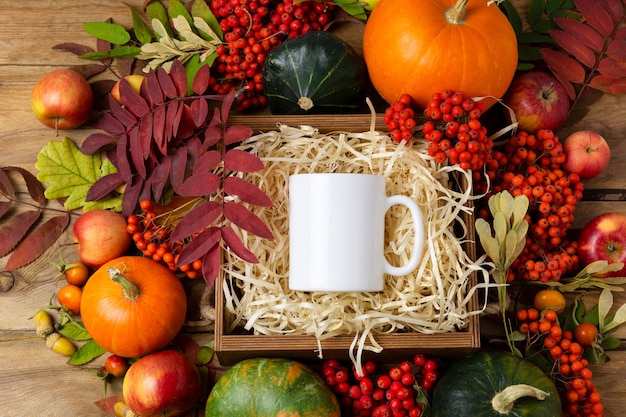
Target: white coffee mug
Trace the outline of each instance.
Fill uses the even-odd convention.
[[[384,275],[401,276],[411,273],[419,265],[424,243],[424,234],[421,212],[415,201],[404,195],[386,196],[384,177],[377,175],[345,173],[308,173],[292,175],[289,180],[289,288],[293,290],[333,292],[338,291],[382,291],[384,287]],[[384,257],[385,223],[385,213],[393,205],[403,205],[410,211],[414,226],[414,243],[409,261],[403,266],[392,266]]]

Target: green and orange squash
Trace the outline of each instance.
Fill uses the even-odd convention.
[[[251,417],[340,417],[340,407],[335,396],[318,374],[304,364],[293,360],[280,358],[255,358],[242,361],[229,368],[217,381],[207,399],[205,417]]]

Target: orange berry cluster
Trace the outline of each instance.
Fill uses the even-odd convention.
[[[560,326],[557,314],[554,310],[548,309],[541,313],[535,308],[517,310],[516,315],[518,323],[518,330],[527,336],[527,350],[535,349],[544,352],[553,365],[550,374],[561,394],[563,407],[563,415],[574,417],[604,417],[604,408],[599,391],[592,381],[593,372],[589,368],[589,361],[583,357],[584,347],[575,340],[574,333],[569,330],[563,330]]]
[[[170,239],[171,226],[167,226],[164,222],[159,222],[159,218],[151,201],[144,200],[139,203],[142,210],[142,214],[132,214],[127,217],[127,232],[131,235],[137,249],[141,251],[143,255],[163,264],[167,266],[171,271],[184,273],[187,278],[194,279],[198,278],[202,276],[202,260],[196,260],[191,263],[183,265],[178,265],[178,260],[186,242],[172,242]]]
[[[411,96],[407,94],[402,94],[399,99],[391,104],[385,111],[383,119],[390,133],[390,137],[397,142],[408,142],[412,139],[414,134],[413,129],[417,127],[413,100]]]
[[[524,250],[512,266],[510,272],[509,281],[518,278],[545,282],[550,281],[558,281],[563,274],[577,269],[579,261],[576,242],[569,242],[566,235],[573,222],[577,202],[582,198],[583,184],[577,174],[570,173],[563,168],[565,157],[562,145],[556,135],[550,130],[540,130],[535,136],[522,131],[509,139],[503,149],[493,149],[492,159],[486,163],[486,172],[491,184],[491,192],[496,193],[507,189],[513,196],[526,195],[530,203],[526,219],[529,223],[529,229]],[[474,186],[478,193],[487,192],[487,181],[479,174],[474,176]],[[487,207],[482,207],[478,216],[486,217],[488,213]]]

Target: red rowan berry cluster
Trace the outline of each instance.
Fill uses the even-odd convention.
[[[509,139],[503,149],[493,149],[491,160],[487,162],[487,176],[491,182],[491,192],[495,193],[507,190],[514,196],[526,195],[530,202],[526,219],[530,222],[524,250],[511,267],[509,281],[515,278],[542,281],[558,281],[564,273],[575,271],[579,262],[576,242],[569,242],[566,235],[573,222],[576,204],[582,198],[583,184],[579,176],[568,172],[563,167],[565,159],[562,145],[551,130],[541,130],[535,136],[522,131]],[[474,175],[474,189],[479,193],[487,191],[486,179],[479,175]],[[487,207],[481,207],[477,215],[484,217],[488,215]]]
[[[486,107],[482,101],[476,101],[468,97],[464,92],[446,90],[439,93],[434,93],[424,112],[427,121],[422,128],[423,137],[429,142],[428,151],[429,155],[433,156],[438,163],[458,164],[463,170],[481,170],[485,163],[491,159],[491,151],[494,144],[487,134],[487,129],[478,121]]]
[[[402,94],[399,99],[390,105],[385,111],[383,119],[390,133],[390,137],[396,142],[400,142],[404,141],[408,142],[412,139],[414,134],[413,129],[416,128],[417,124],[415,116],[414,104],[411,96],[407,94]]]
[[[224,43],[216,49],[217,56],[211,81],[213,91],[217,94],[226,94],[232,89],[242,89],[236,103],[237,110],[241,111],[265,107],[266,101],[263,91],[261,71],[268,53],[287,38],[303,34],[309,31],[322,29],[330,19],[335,6],[327,2],[285,0],[281,2],[272,2],[268,0],[211,0],[210,5],[211,10],[217,18],[223,33]]]
[[[143,213],[129,215],[127,219],[127,232],[130,234],[135,245],[145,256],[165,265],[173,271],[179,271],[185,274],[188,278],[193,279],[198,278],[202,276],[202,260],[197,260],[189,264],[182,265],[178,265],[178,260],[181,252],[184,247],[185,242],[171,242],[170,237],[171,229],[165,223],[159,221],[159,217],[155,211],[152,203],[148,200],[144,200],[139,203]]]
[[[589,368],[589,361],[583,357],[584,347],[576,340],[572,331],[562,329],[559,324],[558,317],[555,311],[550,309],[540,312],[535,308],[517,310],[518,330],[527,336],[527,350],[541,351],[552,364],[552,369],[550,374],[561,394],[564,416],[581,417],[604,417],[604,408],[599,391],[592,381],[593,372]]]
[[[372,361],[366,362],[363,367],[363,375],[359,375],[354,368],[350,369],[339,361],[334,359],[324,361],[321,372],[326,382],[331,388],[337,397],[342,408],[342,415],[377,417],[420,417],[425,403],[418,401],[419,394],[430,394],[440,376],[439,363],[437,359],[428,358],[422,354],[416,354],[412,361],[404,361],[383,373],[377,372],[377,364]]]

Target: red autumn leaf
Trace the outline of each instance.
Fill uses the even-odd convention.
[[[616,31],[614,38],[616,40],[621,40],[626,39],[626,26],[623,26]]]
[[[153,126],[152,130],[153,140],[158,149],[162,155],[167,155],[168,138],[165,133],[166,127],[166,107],[161,106],[154,109],[153,114]]]
[[[132,88],[129,83],[120,83],[120,99],[126,108],[133,114],[138,118],[142,118],[151,111],[145,99],[135,92]]]
[[[216,227],[209,227],[194,237],[185,247],[180,254],[177,264],[179,266],[191,263],[196,260],[201,258],[214,246],[219,246],[220,238],[220,228]]]
[[[219,218],[222,212],[222,208],[220,203],[215,201],[208,201],[194,207],[183,217],[182,217],[173,230],[171,234],[171,241],[179,241],[187,238],[195,233],[208,227],[216,220]]]
[[[245,151],[235,148],[233,148],[225,153],[224,158],[224,164],[225,168],[233,171],[244,172],[254,172],[262,170],[264,167],[262,160],[257,156]]]
[[[94,125],[95,128],[99,128],[112,135],[119,135],[124,133],[125,129],[124,125],[118,120],[109,113],[103,113],[95,120]]]
[[[88,79],[96,75],[100,74],[104,72],[108,69],[106,65],[100,64],[86,64],[82,65],[75,65],[70,68],[81,74],[84,78]],[[96,88],[98,81],[94,82],[89,82],[95,94],[98,89]],[[109,89],[102,90],[105,94],[112,90],[111,88],[115,81],[109,83]]]
[[[209,85],[210,77],[210,70],[208,65],[202,65],[198,70],[194,76],[192,83],[192,88],[195,94],[199,95],[204,94],[207,89]]]
[[[174,60],[174,61],[170,69],[169,75],[176,88],[176,96],[181,97],[185,97],[188,85],[188,81],[184,66],[182,64],[179,60]]]
[[[626,61],[626,39],[621,39],[619,40],[615,40],[609,44],[606,51],[606,55],[616,60],[621,61]]]
[[[546,63],[554,72],[562,75],[564,79],[579,84],[583,82],[585,77],[585,70],[579,62],[559,51],[552,50],[547,48],[541,48],[540,51]]]
[[[133,213],[137,205],[138,199],[139,201],[139,196],[142,190],[143,182],[138,176],[135,176],[132,182],[126,181],[127,185],[124,191],[122,199],[122,213],[124,216],[128,216]]]
[[[114,417],[116,414],[114,410],[114,405],[118,402],[123,402],[124,400],[122,394],[117,396],[108,396],[95,402],[96,406],[105,413]]]
[[[6,196],[10,199],[14,199],[15,195],[13,185],[11,181],[4,171],[5,170],[0,170],[0,192]]]
[[[204,172],[208,172],[213,170],[221,160],[221,155],[219,151],[213,150],[209,150],[200,156],[197,160],[193,168],[193,173]]]
[[[139,141],[142,152],[143,159],[147,159],[151,152],[152,140],[153,118],[153,113],[149,113],[139,122]]]
[[[589,68],[592,68],[596,62],[596,55],[592,49],[580,42],[577,38],[566,32],[559,30],[552,31],[549,31],[549,34],[556,43],[564,50],[570,54],[580,62]]]
[[[620,0],[598,0],[599,6],[604,8],[608,12],[612,19],[614,25],[617,25],[624,16],[623,7],[623,2]]]
[[[1,201],[0,204],[0,218],[2,218],[12,207],[12,203],[7,201]]]
[[[212,194],[218,189],[221,182],[220,177],[213,173],[198,173],[187,178],[177,190],[177,193],[182,196],[203,196]]]
[[[234,144],[239,143],[251,137],[252,133],[253,133],[252,129],[247,126],[239,125],[235,125],[228,127],[224,136],[224,141],[225,145],[230,145]]]
[[[572,18],[555,17],[554,22],[563,30],[571,35],[583,44],[597,51],[601,51],[604,45],[604,40],[594,29],[584,23]]]
[[[192,173],[193,173],[198,160],[201,155],[200,148],[201,150],[201,145],[200,141],[197,137],[193,137],[187,141],[187,166]]]
[[[129,127],[135,125],[137,121],[136,117],[131,113],[120,105],[113,97],[110,93],[108,96],[109,107],[111,111],[113,116],[125,126]],[[122,82],[127,82],[124,78]]]
[[[10,216],[7,220],[0,225],[0,257],[2,257],[9,253],[26,234],[31,227],[37,220],[42,213],[38,210],[30,210]]]
[[[167,98],[172,99],[177,97],[177,89],[175,84],[170,76],[163,67],[159,67],[156,71],[156,75],[159,82],[161,88],[163,92]]]
[[[133,67],[134,59],[128,58],[117,58],[116,61],[116,65],[117,71],[121,77],[124,77],[131,74],[132,72]]]
[[[611,58],[604,58],[598,65],[598,71],[603,75],[607,77],[616,78],[626,78],[626,61],[617,61]]]
[[[576,7],[588,24],[596,30],[603,36],[610,36],[615,26],[613,23],[612,19],[607,10],[600,6],[596,0],[573,0]]]
[[[221,232],[222,230],[222,238],[226,244],[234,254],[243,260],[250,263],[257,263],[259,262],[257,258],[244,244],[236,233],[231,227],[227,226],[223,226]]]
[[[182,146],[176,150],[172,158],[172,165],[171,169],[170,178],[174,190],[178,190],[178,189],[184,181],[184,177],[187,164],[187,146]]]
[[[229,113],[233,103],[235,101],[236,95],[236,91],[233,89],[225,96],[222,104],[220,114],[221,118],[221,122],[225,123],[227,122]]]
[[[191,105],[190,105],[193,121],[196,127],[202,126],[205,122],[207,118],[209,107],[207,102],[204,98],[200,98],[192,101]]]
[[[626,78],[616,79],[603,76],[599,75],[594,77],[590,82],[590,86],[601,91],[611,94],[618,95],[626,93]]]
[[[167,142],[175,135],[177,128],[178,123],[177,119],[182,113],[182,107],[183,103],[178,101],[170,101],[167,105],[166,115],[165,116],[164,137]]]
[[[127,183],[130,183],[132,180],[133,173],[130,166],[130,162],[128,159],[127,150],[129,146],[129,140],[128,136],[124,134],[119,137],[116,149],[116,158],[118,171],[122,176]]]
[[[574,100],[576,96],[576,90],[573,84],[562,76],[560,73],[557,73],[553,72],[553,74],[561,83],[565,89],[568,95],[571,100]]]
[[[129,133],[128,138],[129,149],[132,166],[137,174],[142,178],[146,178],[146,168],[144,162],[142,138],[140,132],[141,130],[139,126],[135,126]],[[118,150],[119,148],[119,142],[118,144]],[[150,138],[147,139],[149,142]]]
[[[156,74],[154,71],[149,71],[145,76],[144,82],[147,88],[148,95],[151,100],[153,105],[159,106],[164,103],[165,99],[162,89]]]
[[[34,229],[15,249],[9,258],[4,270],[11,271],[17,269],[32,262],[40,256],[53,245],[69,225],[70,217],[68,213],[62,215],[56,216],[48,220],[40,226]]]
[[[121,174],[118,172],[116,173],[108,174],[100,178],[93,183],[88,190],[86,196],[86,201],[96,201],[108,195],[125,182]]]
[[[235,202],[231,201],[225,203],[223,209],[224,217],[235,225],[262,238],[273,239],[274,237],[271,231],[259,217],[244,206]]]
[[[206,253],[202,259],[202,271],[203,277],[207,285],[210,287],[214,286],[215,280],[219,277],[219,273],[221,264],[221,249],[220,245],[215,245]]]
[[[229,176],[224,181],[224,192],[229,195],[236,196],[245,202],[256,206],[269,207],[273,205],[272,200],[259,188],[255,185],[241,178],[234,176]]]
[[[66,51],[72,53],[76,55],[83,55],[87,53],[94,52],[94,49],[88,46],[76,43],[68,42],[66,43],[61,43],[53,46],[52,48],[53,50]]]
[[[164,189],[170,176],[171,167],[172,161],[172,157],[168,155],[164,157],[158,165],[154,168],[150,177],[153,196],[156,201],[160,200]]]
[[[206,149],[213,146],[221,140],[222,136],[222,132],[218,127],[214,126],[210,126],[205,130],[203,146]]]
[[[19,173],[22,177],[27,187],[30,197],[41,206],[45,205],[47,200],[45,196],[45,191],[42,185],[32,173],[23,168],[14,166],[7,167],[3,167],[2,170],[7,171],[13,171]]]
[[[81,152],[86,155],[92,155],[104,148],[114,144],[116,140],[115,137],[102,133],[98,132],[89,135],[83,142],[80,148]]]

